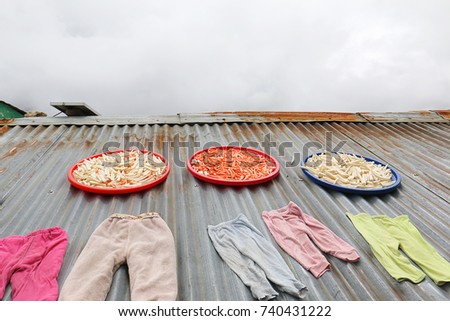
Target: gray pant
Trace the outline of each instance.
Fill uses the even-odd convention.
[[[278,294],[273,288],[269,281],[277,285],[280,291],[288,293],[299,298],[303,298],[306,294],[307,290],[306,286],[299,282],[295,277],[279,253],[248,220],[245,215],[240,214],[233,220],[221,223],[215,226],[208,225],[208,233],[215,248],[221,257],[227,264],[240,278],[245,285],[249,287],[254,298],[260,300],[269,300],[275,298]]]

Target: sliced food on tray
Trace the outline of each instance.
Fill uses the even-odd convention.
[[[88,186],[112,188],[127,188],[140,185],[147,184],[160,178],[165,172],[167,167],[163,160],[157,156],[151,153],[143,152],[136,150],[121,152],[112,154],[108,153],[102,154],[98,157],[87,159],[78,164],[77,168],[73,172],[74,178],[80,183]]]
[[[337,153],[324,152],[319,154],[313,154],[302,167],[318,178],[327,182],[344,187],[368,189],[383,188],[390,186],[395,183],[392,172],[387,165],[382,165],[353,154]]]
[[[207,177],[223,180],[241,180],[241,181],[258,179],[266,177],[272,174],[276,169],[276,164],[263,154],[256,153],[244,148],[230,148],[226,149],[213,147],[204,150],[193,157],[191,161],[191,166],[197,173]]]

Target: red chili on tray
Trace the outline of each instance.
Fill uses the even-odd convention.
[[[245,185],[261,183],[274,178],[279,173],[279,164],[274,158],[258,150],[249,148],[233,146],[218,146],[205,149],[194,154],[190,159],[187,165],[190,172],[198,178],[212,183],[216,183],[226,185]]]

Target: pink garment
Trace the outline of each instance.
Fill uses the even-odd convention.
[[[59,227],[53,227],[51,228],[38,230],[25,236],[10,236],[6,238],[0,239],[0,298],[2,298],[7,284],[10,282],[12,289],[12,300],[19,301],[55,301],[58,297],[58,287],[57,278],[65,253],[68,241],[66,231]]]
[[[319,249],[340,259],[350,262],[354,262],[358,261],[360,257],[354,248],[335,234],[320,222],[304,213],[295,203],[291,202],[288,205],[279,209],[270,211],[264,211],[262,214],[263,219],[279,246],[302,265],[306,269],[310,271],[317,279],[331,268],[329,263]]]

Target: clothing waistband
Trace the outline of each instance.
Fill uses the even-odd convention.
[[[220,223],[216,225],[208,225],[208,230],[212,231],[216,231],[226,227],[232,226],[238,222],[244,222],[249,224],[249,223],[245,215],[243,214],[239,214],[238,216],[231,220]]]
[[[139,215],[134,216],[136,215],[122,214],[114,214],[110,216],[110,218],[114,219],[132,219],[134,220],[139,219],[143,219],[160,217],[160,215],[158,213],[154,212],[146,212],[148,213],[143,213]]]
[[[394,217],[390,217],[385,215],[370,215],[364,212],[362,212],[354,215],[350,214],[352,213],[346,212],[347,217],[351,218],[352,217],[368,217],[374,220],[389,221],[409,221],[409,216],[405,214],[402,214]]]
[[[26,238],[30,238],[38,235],[51,236],[66,234],[66,231],[62,228],[58,226],[54,226],[56,227],[52,227],[43,229],[36,230],[26,235],[12,235],[5,238],[4,239],[17,238],[22,238],[22,239]],[[1,239],[3,239],[4,238],[0,238]]]

